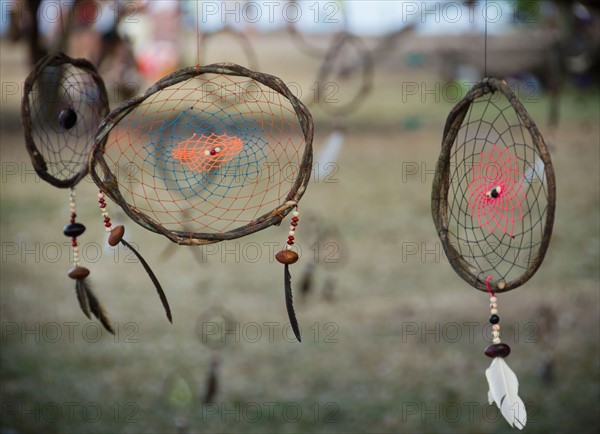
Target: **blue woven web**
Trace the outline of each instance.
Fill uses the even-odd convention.
[[[263,132],[255,119],[249,119],[241,113],[229,113],[222,109],[217,111],[206,111],[192,107],[180,112],[171,119],[164,120],[160,126],[149,134],[144,148],[146,152],[144,163],[153,165],[153,176],[164,181],[165,189],[172,192],[176,192],[186,199],[195,196],[199,196],[206,200],[213,196],[225,198],[235,194],[231,190],[239,189],[249,182],[254,182],[266,165],[267,155],[269,151],[267,142],[261,137]],[[209,172],[191,169],[173,156],[173,151],[179,143],[190,139],[196,133],[196,138],[213,134],[235,136],[243,141],[243,149],[231,160],[223,163],[216,169]]]

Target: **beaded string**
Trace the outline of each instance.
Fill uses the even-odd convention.
[[[85,232],[86,228],[83,224],[76,222],[77,215],[76,210],[76,197],[75,188],[71,187],[69,194],[69,201],[70,213],[69,222],[63,229],[63,234],[71,239],[71,243],[73,254],[73,263],[74,267],[67,273],[69,277],[75,280],[84,279],[89,275],[89,270],[86,268],[81,266],[80,263],[78,237]]]
[[[76,208],[75,197],[76,195],[74,187],[70,189],[69,197],[70,213],[70,217],[69,221],[70,225],[74,225],[77,216],[76,212]],[[71,243],[73,251],[73,263],[76,268],[80,266],[79,252],[79,248],[77,240],[77,236],[73,235],[71,238]]]
[[[288,235],[288,240],[285,247],[286,250],[290,250],[294,244],[296,227],[297,227],[299,220],[299,212],[297,206],[295,211],[293,211],[292,216],[293,216],[290,225]]]
[[[106,209],[106,203],[104,197],[105,197],[104,193],[102,189],[99,189],[98,197],[98,201],[99,205],[102,215],[106,232],[110,232],[112,229],[112,225],[111,220],[108,213]]]
[[[493,291],[492,292],[489,281],[494,277],[489,275],[486,279],[486,288],[490,295],[490,316],[489,321],[492,326],[492,345],[488,346],[485,351],[485,354],[490,357],[505,357],[509,355],[510,351],[510,347],[502,342],[501,344],[500,333],[500,328],[498,312],[497,298]]]
[[[490,287],[489,281],[494,277],[489,275],[486,279],[486,285],[487,289],[491,296],[490,299],[490,311],[491,315],[489,320],[492,325],[492,334],[493,340],[491,341],[495,344],[499,344],[501,342],[500,335],[500,329],[498,312],[497,305],[497,298],[493,292]]]

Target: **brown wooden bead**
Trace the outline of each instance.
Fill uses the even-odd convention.
[[[486,356],[493,358],[498,357],[503,357],[501,358],[507,357],[510,353],[510,348],[507,344],[503,343],[495,344],[490,345],[486,348],[484,352]]]
[[[123,225],[116,225],[111,231],[108,240],[109,245],[114,247],[114,246],[118,245],[122,238],[123,238],[124,232],[125,230]]]
[[[69,270],[68,275],[71,278],[75,280],[83,279],[87,277],[90,273],[89,269],[88,269],[84,267],[78,266]]]
[[[276,253],[275,257],[280,263],[285,264],[292,264],[296,262],[299,258],[298,254],[295,251],[291,250],[282,250],[277,253]]]

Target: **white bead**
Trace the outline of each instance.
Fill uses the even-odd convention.
[[[285,247],[286,250],[289,250],[293,247],[290,245],[286,244]]]
[[[111,232],[112,228],[111,230],[111,227],[105,227],[106,232]]]
[[[209,150],[205,150],[204,153],[205,156],[209,156],[210,155],[210,151]]]
[[[221,148],[220,147],[215,147],[214,149],[216,153],[217,151],[217,153],[221,151]]]
[[[490,308],[495,308],[493,309],[497,308],[497,303],[490,303]]]
[[[496,330],[493,330],[492,332],[492,336],[494,337],[498,337],[500,336],[500,332]]]
[[[104,194],[102,193],[98,193],[98,198],[101,199],[99,198],[104,198]]]
[[[109,213],[108,215],[108,212],[102,212],[102,217],[108,217]]]
[[[289,231],[288,235],[290,236],[294,236],[295,234],[295,232],[293,231]]]
[[[491,314],[496,314],[498,313],[498,309],[493,308],[490,310]]]
[[[293,211],[292,215],[294,216],[292,217],[297,217],[299,216],[299,212],[297,211]]]
[[[501,190],[501,186],[497,186],[496,189],[497,193],[501,193],[502,189]]]
[[[491,297],[490,298],[490,302],[493,303],[497,302],[497,297],[493,296]]]
[[[290,226],[289,229],[291,231],[295,231],[295,227],[294,226]]]
[[[495,344],[497,344],[501,342],[500,338],[498,337],[494,337],[496,338],[493,338],[492,342]]]
[[[105,206],[104,208],[100,208],[100,209],[102,213],[106,213],[107,212]]]

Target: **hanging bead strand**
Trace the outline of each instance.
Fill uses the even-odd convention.
[[[68,275],[71,279],[83,279],[89,275],[89,269],[80,266],[79,245],[77,238],[87,230],[84,225],[76,222],[76,197],[75,188],[70,189],[69,199],[70,213],[69,224],[64,227],[63,230],[64,235],[70,238],[73,252],[73,268],[69,270]]]
[[[492,328],[492,344],[487,347],[484,352],[487,356],[492,358],[499,357],[507,357],[510,353],[510,347],[506,344],[501,342],[500,333],[500,318],[498,315],[498,309],[497,298],[491,290],[489,284],[490,276],[486,281],[487,288],[490,295],[490,316],[489,321]]]
[[[283,250],[279,251],[275,256],[278,262],[285,264],[292,264],[296,262],[299,258],[298,254],[292,249],[295,241],[295,234],[296,230],[299,220],[299,212],[297,207],[292,213],[292,218],[289,229],[288,235],[288,239]]]
[[[109,245],[113,247],[119,244],[124,234],[124,225],[117,225],[113,227],[109,214],[106,208],[105,196],[103,190],[99,189],[98,197],[98,201],[99,205],[101,211],[106,232],[110,234],[108,240]]]

